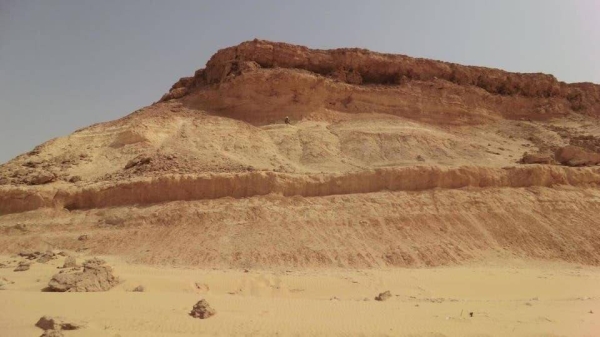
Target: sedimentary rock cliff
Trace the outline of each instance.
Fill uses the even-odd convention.
[[[218,51],[208,62],[206,68],[198,70],[193,77],[181,78],[161,100],[179,98],[193,93],[196,89],[229,81],[240,75],[257,71],[261,69],[287,69],[305,71],[312,75],[354,85],[385,85],[388,90],[405,87],[412,83],[420,86],[425,83],[435,83],[438,90],[465,91],[470,95],[480,94],[481,100],[495,99],[476,90],[481,89],[490,94],[500,96],[493,105],[512,105],[517,104],[516,108],[526,109],[532,106],[521,99],[526,98],[535,103],[549,105],[545,109],[538,107],[533,111],[511,112],[511,116],[527,116],[531,118],[546,118],[574,111],[596,116],[600,116],[600,86],[590,83],[582,83],[568,84],[558,81],[554,76],[540,73],[512,73],[497,69],[461,65],[433,60],[414,58],[402,55],[383,54],[355,48],[351,49],[317,50],[289,44],[255,40]],[[435,91],[424,95],[440,95]],[[279,78],[285,83],[285,74]],[[295,75],[288,74],[291,81]],[[317,81],[310,86],[318,85]]]
[[[315,50],[300,46],[255,40],[219,51],[194,76],[180,79],[160,101],[117,120],[97,124],[47,142],[0,167],[0,254],[27,248],[87,249],[97,254],[123,254],[133,261],[156,263],[178,261],[183,264],[242,266],[331,266],[354,267],[393,266],[426,266],[457,263],[492,256],[561,260],[600,265],[600,192],[600,86],[591,83],[567,84],[545,74],[522,74],[355,49]],[[75,239],[84,230],[92,238],[82,243]],[[143,246],[153,246],[150,254]]]

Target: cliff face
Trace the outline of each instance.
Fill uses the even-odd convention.
[[[497,69],[462,65],[425,59],[414,58],[402,55],[383,54],[355,48],[349,49],[317,50],[295,45],[258,40],[254,40],[232,47],[220,50],[208,62],[205,68],[197,71],[194,76],[180,79],[161,100],[180,98],[189,94],[200,88],[229,81],[242,74],[264,69],[288,69],[308,72],[314,75],[353,85],[384,85],[391,89],[395,87],[403,87],[410,83],[423,86],[423,82],[434,83],[441,87],[446,86],[454,91],[460,91],[456,86],[461,87],[469,93],[476,92],[484,99],[490,99],[485,93],[504,98],[530,99],[540,104],[553,105],[556,111],[545,116],[568,113],[574,111],[600,117],[600,86],[590,83],[567,84],[559,81],[553,76],[539,73],[532,74],[512,73]],[[531,118],[540,117],[533,113],[529,113]],[[524,115],[528,113],[522,112],[514,115]],[[482,89],[484,93],[474,90]]]

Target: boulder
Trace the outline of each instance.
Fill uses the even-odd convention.
[[[559,148],[555,153],[556,160],[562,164],[568,166],[592,166],[600,164],[600,154],[593,152],[581,147],[569,145],[564,147]]]
[[[194,317],[195,318],[205,319],[210,317],[216,314],[216,312],[208,303],[205,299],[201,300],[195,304],[191,312],[190,311],[190,316]]]
[[[96,258],[85,261],[83,265],[83,271],[79,272],[75,272],[59,273],[54,275],[48,284],[48,290],[58,292],[94,292],[107,291],[119,283],[118,277],[114,275],[111,267],[105,264],[105,261]]]

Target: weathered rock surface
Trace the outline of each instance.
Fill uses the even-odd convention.
[[[82,272],[59,273],[54,275],[48,284],[48,288],[50,291],[61,292],[92,292],[107,291],[119,283],[118,277],[114,276],[111,267],[105,264],[105,261],[95,258],[84,262]]]

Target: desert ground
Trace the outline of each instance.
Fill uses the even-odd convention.
[[[161,99],[118,120],[95,124],[46,142],[0,166],[0,336],[264,336],[600,336],[600,86],[592,83],[563,83],[550,74],[526,74],[374,52],[362,49],[319,50],[256,39],[218,51],[202,69],[177,81]]]
[[[0,268],[0,279],[11,281],[0,293],[2,336],[37,336],[43,331],[33,325],[43,315],[61,316],[68,320],[86,323],[84,328],[65,332],[65,336],[222,336],[239,335],[262,336],[327,335],[360,336],[597,336],[600,332],[600,286],[600,269],[565,263],[546,263],[518,260],[450,267],[393,269],[317,269],[287,270],[197,269],[148,266],[127,263],[116,257],[105,256],[123,282],[107,292],[61,293],[43,291],[49,279],[63,263],[63,258],[35,265],[28,272],[13,272],[11,268]],[[200,298],[205,298],[218,313],[205,321],[188,316],[192,307]],[[392,297],[385,301],[373,300],[382,291],[390,291]],[[16,257],[2,256],[1,261],[17,261]],[[141,284],[144,292],[133,292]]]

